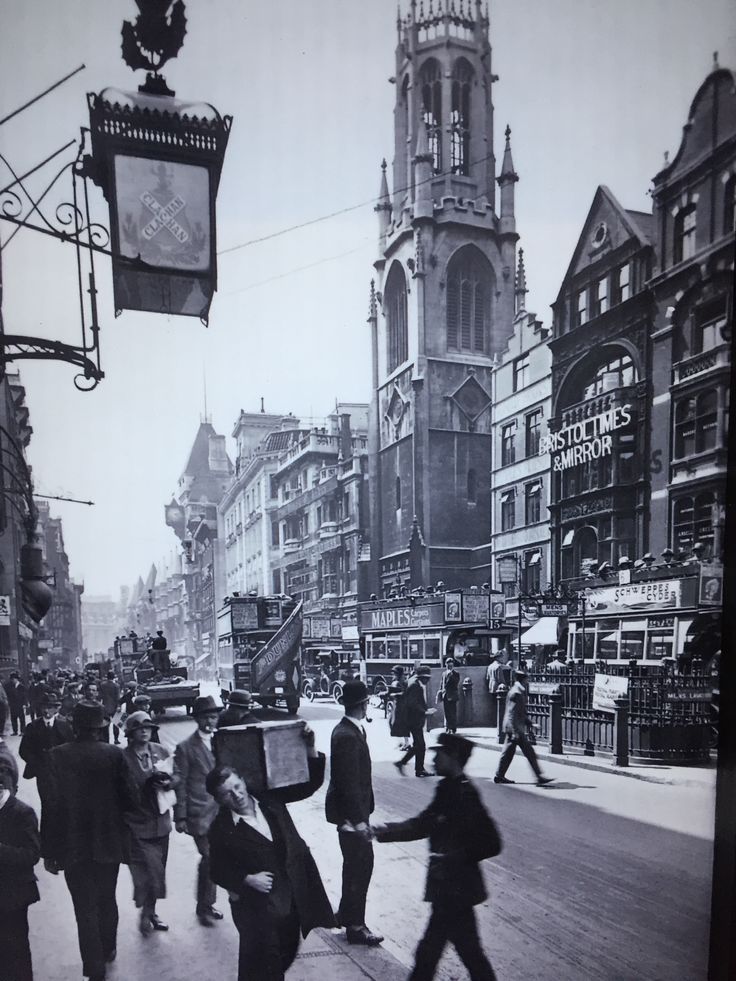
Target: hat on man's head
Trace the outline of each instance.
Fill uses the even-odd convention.
[[[196,698],[192,711],[194,716],[211,712],[215,713],[219,713],[222,707],[222,706],[217,705],[213,696],[208,695],[206,696],[200,696]]]
[[[154,723],[148,713],[141,711],[137,711],[130,714],[127,718],[125,724],[125,732],[126,736],[136,730],[146,727],[153,729],[157,729],[160,727]]]
[[[141,693],[133,697],[132,703],[135,707],[137,705],[139,706],[145,703],[151,703],[151,696],[146,693]]]
[[[369,693],[365,683],[358,679],[352,679],[345,682],[343,686],[341,695],[338,699],[339,704],[341,704],[347,709],[351,708],[368,701],[369,697]]]
[[[431,750],[436,751],[442,750],[455,759],[464,767],[471,754],[475,743],[468,739],[460,735],[442,732],[438,735],[436,743],[430,747]]]
[[[253,701],[250,691],[235,689],[229,693],[228,700],[228,705],[232,705],[245,708],[248,708],[252,707]]]
[[[497,652],[489,652],[489,657],[491,661],[498,659],[499,656]]]
[[[395,674],[403,674],[405,671],[404,666],[397,664],[392,667],[391,671]]]
[[[81,700],[74,705],[72,716],[72,722],[75,728],[91,730],[104,728],[107,724],[105,720],[103,706],[99,703],[89,701],[85,700]]]
[[[60,696],[53,692],[49,692],[43,694],[40,700],[40,707],[43,708],[60,706],[61,702]]]
[[[415,672],[418,677],[429,677],[431,674],[431,666],[427,664],[421,664],[416,667]]]
[[[514,678],[527,678],[527,672],[524,668],[519,668],[514,671]]]

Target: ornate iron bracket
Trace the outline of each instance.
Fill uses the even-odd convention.
[[[76,253],[81,332],[81,345],[23,335],[0,333],[2,371],[6,363],[18,360],[51,360],[64,361],[82,369],[74,379],[75,386],[81,391],[92,391],[104,376],[101,364],[95,278],[95,252],[108,253],[110,237],[108,228],[91,219],[84,162],[85,135],[87,131],[83,129],[76,160],[66,164],[60,169],[40,196],[34,197],[1,153],[0,159],[12,176],[12,182],[0,190],[0,218],[18,226],[4,244],[4,249],[22,227],[28,227],[73,245]],[[72,200],[57,205],[52,220],[40,209],[43,198],[68,170],[72,173]],[[31,224],[30,219],[33,214],[42,222],[38,226]]]

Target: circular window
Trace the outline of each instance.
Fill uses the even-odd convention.
[[[605,222],[600,222],[597,226],[592,236],[591,241],[594,248],[598,248],[602,246],[606,240],[608,235],[608,229]]]

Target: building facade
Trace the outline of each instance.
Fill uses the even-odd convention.
[[[108,657],[108,651],[120,629],[118,603],[109,596],[85,596],[82,601],[81,608],[83,649],[87,660],[101,661]]]
[[[452,587],[490,581],[490,523],[491,416],[493,359],[505,349],[514,316],[514,278],[517,239],[514,214],[515,175],[508,130],[501,172],[497,177],[494,149],[491,50],[488,38],[488,20],[477,3],[474,9],[447,7],[436,13],[411,4],[406,17],[399,17],[395,77],[393,189],[390,194],[384,165],[378,206],[379,242],[375,287],[371,289],[369,319],[372,347],[372,395],[370,429],[371,525],[371,590],[381,596],[398,587],[416,588],[441,581]]]
[[[82,628],[81,599],[84,589],[83,585],[74,582],[69,575],[69,559],[65,549],[62,519],[51,517],[48,501],[36,501],[38,521],[37,538],[42,550],[45,576],[53,583],[53,601],[41,624],[37,641],[40,665],[53,669],[60,668],[79,670],[84,661]]]
[[[277,466],[270,479],[271,493],[277,505],[271,516],[272,592],[286,594],[303,601],[305,615],[334,611],[342,616],[354,616],[359,592],[365,592],[361,578],[366,565],[360,562],[362,543],[367,527],[367,449],[368,405],[338,404],[323,426],[301,431],[279,455]]]
[[[693,99],[678,152],[653,181],[654,231],[658,259],[650,285],[657,309],[651,348],[653,368],[651,549],[658,553],[667,546],[677,553],[690,553],[696,544],[703,558],[722,558],[726,500],[727,449],[733,315],[734,239],[736,196],[736,90],[734,72],[714,66]]]
[[[521,592],[540,593],[553,579],[549,533],[550,465],[549,452],[544,450],[551,405],[551,353],[548,342],[550,332],[534,314],[526,311],[525,297],[527,292],[523,252],[520,248],[516,282],[516,314],[507,347],[500,355],[494,374],[493,403],[493,450],[491,470],[493,586],[509,597]],[[514,575],[498,573],[506,564],[515,570]]]
[[[556,566],[554,581],[575,579],[600,566],[616,567],[624,556],[633,561],[649,550],[651,361],[652,297],[647,285],[653,269],[652,216],[624,209],[607,187],[600,186],[597,191],[553,309],[552,368],[552,412],[548,445],[551,455],[551,537]]]

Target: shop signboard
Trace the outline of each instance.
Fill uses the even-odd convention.
[[[672,702],[711,702],[713,699],[713,691],[700,688],[682,688],[675,691],[668,692],[666,695],[666,700]]]
[[[360,627],[363,632],[376,630],[409,629],[413,628],[440,625],[444,623],[444,603],[433,603],[420,606],[392,606],[360,611]]]
[[[612,407],[598,414],[573,423],[545,436],[540,439],[539,456],[551,454],[552,469],[559,472],[611,454],[613,446],[613,433],[630,426],[632,419],[632,405],[627,404]]]
[[[528,693],[532,694],[551,695],[559,692],[559,684],[552,682],[530,682],[528,688]]]
[[[594,678],[593,703],[593,710],[613,713],[615,709],[614,699],[627,696],[629,679],[625,677],[597,674]]]
[[[586,603],[588,611],[598,613],[625,613],[634,610],[654,610],[664,608],[680,608],[682,604],[682,580],[652,580],[587,590]]]
[[[541,605],[541,615],[545,617],[568,617],[568,604],[553,602],[547,603],[543,602]],[[573,604],[573,609],[577,608],[577,603],[576,600]]]

